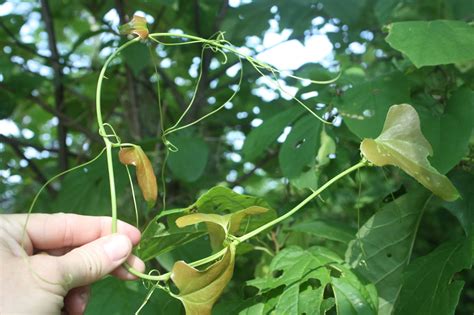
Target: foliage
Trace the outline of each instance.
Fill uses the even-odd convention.
[[[146,298],[148,303],[140,310],[142,314],[179,314],[206,300],[203,311],[215,314],[433,314],[470,314],[474,311],[472,262],[473,192],[474,50],[472,44],[474,8],[471,0],[413,1],[409,0],[319,1],[225,1],[49,1],[49,11],[35,2],[12,0],[1,5],[0,118],[18,128],[18,132],[0,134],[1,207],[5,213],[25,212],[40,187],[57,173],[90,160],[103,150],[105,137],[110,153],[51,182],[37,200],[34,211],[68,211],[109,216],[111,205],[107,166],[114,165],[117,215],[133,223],[135,203],[143,238],[135,253],[147,262],[149,281],[124,283],[109,277],[94,285],[88,314],[118,314],[135,312]],[[291,69],[274,69],[254,57],[273,50],[267,41],[283,32],[293,44],[284,59],[303,61]],[[132,198],[128,169],[119,163],[119,154],[120,150],[134,150],[135,180],[141,189],[159,181],[158,199],[152,207],[146,198]],[[297,44],[311,46],[317,36],[330,40],[333,51],[319,64],[304,61],[297,54]],[[109,62],[101,84],[100,104],[102,116],[96,117],[96,85],[102,65],[128,39],[118,33],[118,24],[127,25],[124,32],[138,37]],[[424,186],[451,200],[457,190],[462,198],[452,201],[441,200],[402,171],[420,180],[415,171],[421,171],[447,184],[438,190],[423,181]],[[394,110],[392,104],[410,104],[418,115],[414,126],[400,116],[384,121]],[[360,141],[364,156],[375,164],[392,164],[400,167],[359,168],[352,174],[339,175],[360,160]],[[136,154],[148,157],[153,170],[145,184]],[[147,14],[148,27],[141,18],[129,20],[137,10]],[[326,82],[339,78],[330,84],[313,84],[300,78]],[[380,150],[393,156],[379,163]],[[415,141],[406,146],[394,145],[401,140]],[[393,125],[403,130],[402,134],[393,134]],[[333,124],[321,122],[315,115],[325,118]],[[184,308],[169,293],[184,301]],[[151,36],[169,32],[176,36]],[[206,218],[208,223],[193,224]],[[231,48],[240,47],[235,56]]]

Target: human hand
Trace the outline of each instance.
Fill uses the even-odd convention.
[[[25,235],[23,231],[27,216],[23,214],[0,215],[0,314],[9,314],[80,314],[84,312],[90,292],[88,285],[110,273],[124,280],[136,279],[121,266],[126,261],[137,270],[143,271],[145,267],[143,261],[131,254],[132,246],[140,241],[140,232],[134,227],[124,222],[118,221],[118,234],[109,235],[111,230],[111,218],[86,216],[70,214],[32,214],[28,220]]]

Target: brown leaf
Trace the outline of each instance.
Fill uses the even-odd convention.
[[[131,147],[122,148],[119,152],[119,159],[122,164],[127,165],[134,165],[136,168],[136,175],[138,183],[143,195],[144,199],[151,205],[155,203],[157,198],[158,190],[156,178],[150,161],[140,146],[135,146]]]
[[[234,268],[235,258],[235,247],[230,244],[223,258],[202,271],[200,271],[180,260],[174,264],[171,274],[171,278],[179,290],[179,294],[173,295],[183,303],[187,315],[206,315],[211,314],[212,307],[217,300],[232,277]]]
[[[144,39],[148,37],[149,32],[147,27],[147,23],[145,17],[134,15],[132,19],[129,23],[122,25],[119,28],[120,33],[123,34],[134,34],[138,36],[142,39]]]

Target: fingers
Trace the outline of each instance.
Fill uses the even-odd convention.
[[[113,270],[111,274],[123,280],[133,280],[137,279],[137,277],[127,271],[124,266],[121,266]],[[145,268],[145,265],[143,261],[139,258],[133,255],[132,255],[127,258],[127,263],[136,270],[140,272],[144,272]]]
[[[76,248],[60,257],[55,257],[60,279],[63,279],[63,286],[67,289],[73,288],[89,284],[98,280],[104,276],[110,273],[126,261],[132,250],[132,244],[130,240],[127,236],[120,234],[113,234],[98,239],[80,247]]]
[[[30,215],[26,229],[35,249],[41,250],[80,246],[95,240],[111,233],[111,217],[100,217],[86,216],[71,214],[57,213],[59,214],[34,214]],[[118,223],[118,233],[127,235],[134,245],[138,243],[140,239],[140,231],[131,225],[119,220]],[[23,226],[26,221],[26,215],[9,215]],[[17,236],[21,239],[21,233]]]
[[[83,314],[86,308],[90,295],[90,286],[83,286],[77,288],[71,289],[66,296],[64,300],[64,308],[67,314],[70,315]]]

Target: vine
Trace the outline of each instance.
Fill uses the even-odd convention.
[[[381,135],[375,139],[364,139],[361,144],[362,160],[343,171],[315,190],[296,206],[284,214],[260,225],[237,237],[242,219],[247,216],[264,214],[268,209],[255,205],[224,215],[189,211],[194,207],[182,209],[163,210],[153,221],[169,215],[184,214],[176,219],[176,225],[181,228],[202,223],[206,224],[214,254],[190,263],[177,262],[169,273],[157,274],[154,270],[144,274],[127,264],[123,264],[129,272],[145,281],[154,282],[139,311],[146,303],[155,289],[160,288],[182,301],[188,314],[199,312],[208,313],[232,276],[235,258],[235,250],[238,245],[254,237],[290,217],[340,179],[365,166],[396,165],[416,179],[435,194],[446,200],[454,200],[459,196],[456,189],[445,176],[441,175],[429,164],[427,157],[431,151],[431,147],[422,134],[417,113],[409,104],[393,105],[389,112]],[[206,114],[189,123],[180,125],[194,104],[202,76],[202,61],[205,49],[210,49],[215,53],[220,53],[223,57],[223,63],[227,62],[227,53],[237,56],[240,67],[238,87],[242,84],[244,61],[248,62],[260,75],[271,82],[283,93],[288,94],[278,82],[279,70],[241,52],[225,39],[222,32],[212,38],[206,39],[192,35],[173,33],[156,33],[148,34],[143,18],[135,17],[124,29],[126,33],[139,35],[117,48],[106,60],[99,74],[96,92],[96,107],[98,131],[106,146],[94,159],[55,176],[43,186],[35,197],[29,210],[31,213],[39,195],[47,185],[60,176],[96,161],[105,151],[107,164],[110,193],[112,224],[112,233],[117,233],[118,212],[113,157],[113,149],[120,149],[119,155],[121,163],[125,164],[132,194],[134,207],[138,225],[138,212],[136,198],[132,179],[128,165],[135,165],[138,183],[145,199],[151,206],[155,203],[158,196],[156,179],[151,164],[146,155],[138,145],[131,143],[123,143],[111,125],[103,120],[101,109],[101,99],[102,87],[108,66],[121,52],[132,45],[144,42],[173,46],[196,44],[202,44],[201,63],[193,95],[188,105],[178,119],[169,128],[165,128],[158,80],[157,84],[161,131],[161,135],[166,151],[161,173],[164,207],[166,196],[166,190],[164,176],[164,167],[168,151],[175,151],[179,149],[167,139],[168,135],[192,126],[217,113],[238,94],[239,88],[235,89],[225,102]],[[331,124],[322,118],[296,97],[292,96],[293,100],[317,119],[326,124]],[[190,292],[182,285],[184,280],[204,287],[211,283],[213,287]],[[206,301],[206,305],[196,305],[189,299],[189,295],[197,295]],[[171,278],[181,292],[175,294],[167,287],[167,283]],[[345,267],[327,262],[330,266],[341,272],[351,273]],[[335,78],[327,81],[308,80],[310,83],[327,84],[338,79],[339,75]],[[174,42],[164,42],[163,38],[181,40]],[[288,77],[300,80],[307,80],[298,76],[288,75]],[[200,271],[193,268],[206,265],[206,270]],[[154,68],[157,75],[157,65],[152,56]],[[411,126],[403,125],[410,120]],[[404,142],[403,146],[399,144],[401,138]]]

